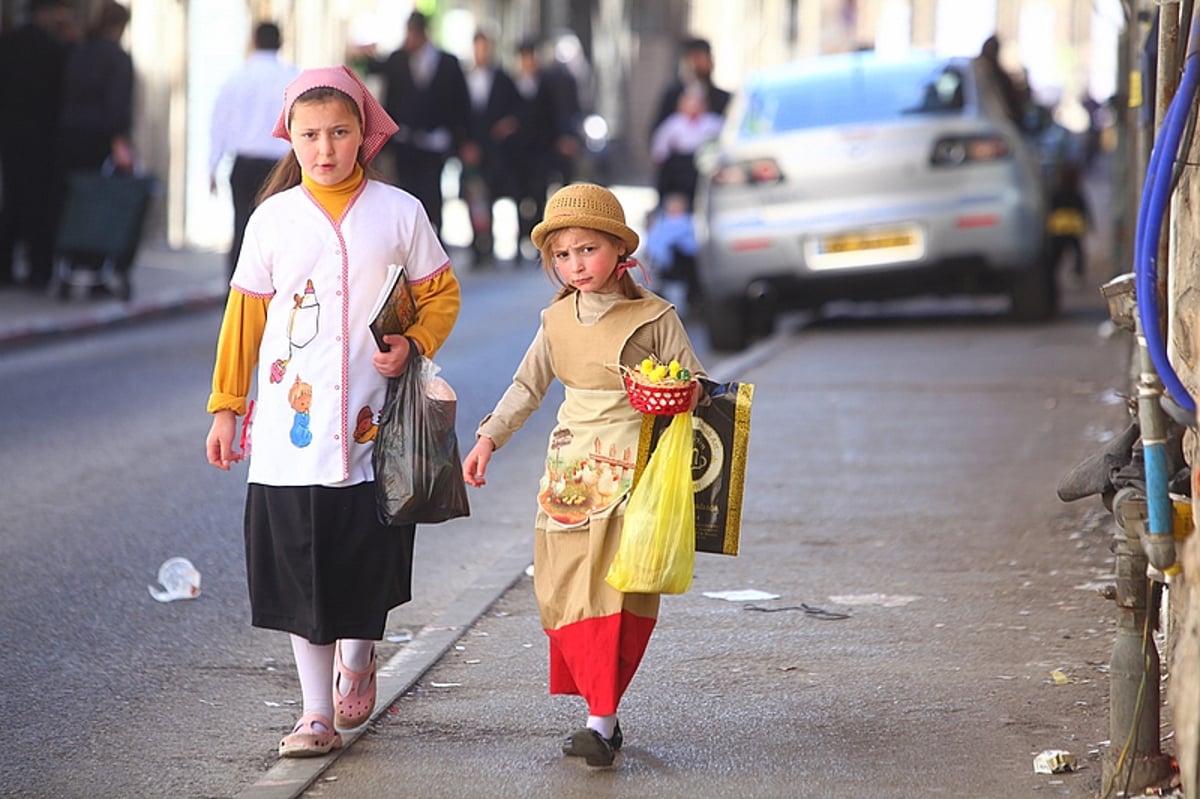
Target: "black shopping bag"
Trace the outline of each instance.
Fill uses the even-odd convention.
[[[738,382],[716,383],[702,379],[706,397],[691,413],[694,433],[692,459],[696,544],[695,551],[736,556],[739,550],[744,482],[754,384]],[[646,414],[643,418],[635,471],[635,486],[673,417]]]
[[[384,404],[381,410],[372,456],[378,517],[385,526],[438,523],[470,515],[455,429],[456,401],[453,390],[445,380],[437,376],[438,367],[428,358],[415,354],[414,347],[406,370],[400,377],[389,379]]]

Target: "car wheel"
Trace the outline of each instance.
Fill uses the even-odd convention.
[[[1046,321],[1054,317],[1058,310],[1059,296],[1056,273],[1049,265],[1047,259],[1043,258],[1033,268],[1020,271],[1014,275],[1010,288],[1011,308],[1010,315],[1014,320],[1026,322]]]
[[[778,314],[776,302],[773,297],[768,296],[749,302],[747,309],[747,323],[748,335],[751,340],[769,337],[775,332]]]
[[[705,303],[705,312],[710,346],[717,351],[737,351],[745,348],[749,339],[749,304],[743,297],[724,297],[722,298],[708,298]]]

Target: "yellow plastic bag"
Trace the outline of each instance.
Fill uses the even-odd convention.
[[[694,490],[691,465],[694,435],[690,413],[681,413],[673,417],[630,495],[624,517],[624,523],[619,546],[605,580],[622,592],[680,594],[687,591],[692,581],[695,558],[695,534]]]

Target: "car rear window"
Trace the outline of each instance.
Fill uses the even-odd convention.
[[[912,114],[958,114],[964,107],[963,85],[964,77],[958,66],[944,63],[930,64],[855,62],[846,69],[797,75],[785,80],[758,83],[748,87],[745,111],[738,130],[743,138],[815,127],[874,123]]]

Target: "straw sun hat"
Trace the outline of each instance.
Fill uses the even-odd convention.
[[[617,237],[626,245],[628,255],[632,255],[639,245],[639,235],[626,225],[624,212],[620,203],[611,191],[601,186],[588,183],[574,183],[561,188],[547,202],[544,219],[532,229],[531,238],[536,247],[541,250],[548,235],[557,230],[572,227],[588,228],[605,232]]]

